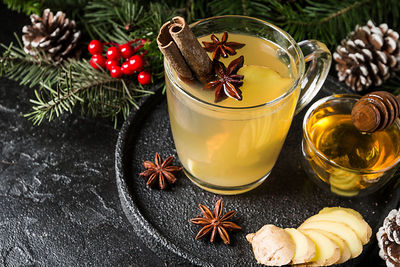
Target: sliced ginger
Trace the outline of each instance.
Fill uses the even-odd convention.
[[[330,212],[325,212],[319,213],[307,219],[305,222],[318,221],[331,221],[340,222],[345,224],[351,227],[353,231],[357,234],[363,245],[368,243],[372,234],[372,230],[370,226],[361,218],[352,213],[342,209],[335,210],[331,210]]]
[[[255,256],[258,262],[264,264],[278,266],[288,264],[294,264],[304,266],[327,266],[342,263],[361,254],[362,250],[362,245],[369,242],[372,232],[371,228],[363,218],[361,214],[352,209],[337,207],[328,207],[323,209],[317,214],[307,219],[298,229],[290,228],[282,229],[272,225],[266,225],[257,232],[252,234],[247,235],[247,239],[252,245]]]
[[[349,248],[346,243],[342,238],[337,235],[326,231],[320,230],[314,230],[317,231],[324,235],[333,241],[339,246],[340,250],[341,257],[340,258],[336,263],[337,264],[343,263],[350,259],[351,257],[351,253]]]
[[[326,236],[322,234],[317,230],[311,229],[300,229],[300,231],[310,238],[314,242],[316,251],[315,256],[307,264],[307,266],[328,266],[337,263],[341,256],[339,247],[336,243]]]
[[[291,236],[294,242],[295,246],[295,253],[290,263],[293,264],[300,264],[305,263],[310,261],[314,258],[316,251],[315,245],[313,241],[300,231],[294,228],[285,228],[284,230]]]
[[[326,231],[337,235],[341,237],[345,241],[349,248],[351,252],[352,258],[354,258],[360,255],[362,251],[362,244],[360,240],[353,230],[347,225],[340,222],[330,221],[313,221],[309,222],[305,221],[298,229],[317,229]]]

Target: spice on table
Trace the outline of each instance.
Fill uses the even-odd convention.
[[[173,184],[177,180],[174,174],[182,170],[182,167],[175,166],[171,165],[174,159],[174,156],[170,156],[163,161],[161,157],[157,151],[156,153],[154,163],[150,161],[144,161],[143,164],[146,170],[138,174],[143,177],[147,178],[147,185],[150,187],[154,187],[158,179],[159,188],[163,190],[166,189],[168,183]]]
[[[230,55],[235,55],[236,53],[235,49],[236,50],[241,48],[245,46],[245,44],[234,42],[227,42],[228,38],[228,33],[224,32],[220,42],[219,38],[212,34],[211,37],[212,42],[207,42],[203,41],[204,49],[208,52],[213,52],[212,56],[212,60],[217,60],[220,58],[221,54],[223,58],[227,58],[229,54]]]
[[[222,199],[219,199],[216,203],[213,213],[205,206],[199,203],[199,207],[202,213],[203,217],[196,217],[189,220],[194,224],[204,226],[195,237],[196,240],[201,238],[208,234],[212,230],[211,235],[210,242],[213,243],[215,239],[217,231],[223,241],[226,245],[230,244],[230,239],[227,231],[239,230],[242,228],[234,223],[227,220],[233,217],[236,213],[236,211],[230,211],[221,217],[223,206]]]

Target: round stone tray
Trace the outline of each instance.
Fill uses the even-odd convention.
[[[300,147],[302,134],[301,125],[305,110],[295,117],[279,158],[269,177],[261,186],[245,194],[232,196],[221,196],[204,191],[193,184],[181,173],[177,182],[166,191],[148,188],[143,178],[138,175],[143,170],[142,161],[153,160],[156,152],[160,153],[163,158],[176,153],[170,129],[166,98],[159,92],[145,99],[138,111],[132,112],[121,129],[116,148],[115,160],[117,185],[122,207],[128,219],[145,244],[167,263],[174,265],[189,264],[204,266],[242,266],[257,265],[252,253],[251,245],[246,241],[245,234],[256,231],[265,224],[274,224],[281,227],[297,227],[307,218],[327,206],[340,206],[352,208],[360,212],[373,229],[373,235],[370,242],[359,257],[343,264],[345,266],[370,266],[371,262],[384,266],[384,261],[379,259],[375,234],[387,214],[392,208],[396,208],[399,201],[399,191],[393,179],[390,185],[375,194],[361,198],[341,198],[321,189],[307,177],[300,164],[301,151]],[[201,214],[197,204],[201,203],[213,209],[215,203],[220,197],[224,202],[224,213],[232,209],[238,212],[231,220],[242,226],[242,230],[231,234],[231,245],[227,246],[218,238],[214,244],[209,243],[209,239],[193,240],[201,227],[190,223],[189,219]],[[329,76],[326,82],[316,99],[335,93],[349,92]],[[178,159],[174,162],[180,164]]]

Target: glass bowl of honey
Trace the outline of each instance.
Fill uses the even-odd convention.
[[[388,183],[395,173],[398,167],[400,159],[400,123],[399,118],[389,127],[384,130],[371,133],[363,133],[356,129],[351,120],[351,112],[354,105],[361,97],[357,95],[341,94],[326,97],[319,100],[310,107],[303,120],[302,163],[307,174],[319,185],[335,194],[346,197],[363,196],[376,191]]]

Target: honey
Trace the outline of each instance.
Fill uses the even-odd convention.
[[[309,155],[309,162],[314,171],[322,181],[330,184],[333,192],[343,195],[353,195],[377,182],[385,173],[381,171],[391,167],[399,160],[400,154],[400,132],[398,126],[394,125],[383,131],[379,131],[369,134],[358,131],[352,123],[350,114],[344,114],[336,113],[331,107],[318,110],[311,115],[307,123],[306,130],[314,149],[308,146],[306,149]]]

